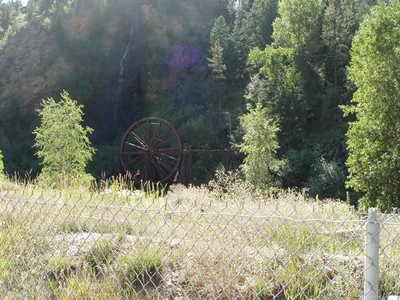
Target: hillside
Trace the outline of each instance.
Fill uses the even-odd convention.
[[[347,171],[344,163],[347,157],[345,136],[348,120],[344,118],[339,106],[350,102],[355,88],[345,74],[351,58],[350,52],[352,39],[364,17],[376,0],[311,0],[304,6],[300,0],[290,0],[291,6],[277,0],[184,0],[73,0],[65,1],[31,0],[24,8],[18,0],[0,4],[0,147],[3,151],[6,171],[10,173],[40,172],[40,167],[34,153],[32,132],[38,123],[36,111],[42,99],[50,96],[57,98],[62,90],[68,90],[72,98],[84,105],[85,123],[95,130],[90,138],[97,150],[89,171],[97,178],[102,170],[111,175],[119,172],[118,153],[122,135],[132,122],[148,116],[162,117],[172,123],[182,138],[185,149],[204,150],[233,148],[241,142],[243,134],[239,118],[258,103],[266,109],[269,118],[277,123],[279,147],[277,154],[283,166],[271,176],[275,185],[286,188],[303,188],[320,197],[347,197],[344,185]],[[194,183],[202,183],[210,181],[223,158],[214,153],[196,152],[192,167]],[[237,167],[243,160],[242,155],[234,155],[233,166]]]
[[[6,168],[9,172],[30,170],[32,163],[20,164],[16,155],[27,156],[15,148],[13,138],[20,137],[25,149],[28,137],[35,125],[35,111],[44,97],[57,97],[62,90],[68,90],[72,96],[85,106],[86,115],[85,122],[95,129],[92,140],[98,148],[107,143],[117,144],[123,132],[132,122],[148,115],[177,119],[176,126],[184,122],[186,111],[196,110],[198,106],[204,106],[209,88],[206,57],[210,30],[215,18],[225,8],[214,1],[204,1],[200,4],[182,1],[117,1],[73,1],[60,7],[54,5],[30,15],[34,4],[30,2],[26,8],[19,8],[25,19],[25,24],[10,37],[0,53],[0,113],[3,117],[1,146],[4,150]],[[170,109],[179,113],[183,120],[169,114]],[[107,167],[108,161],[97,161]],[[22,124],[26,118],[30,124]]]

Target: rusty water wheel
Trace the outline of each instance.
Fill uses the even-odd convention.
[[[160,118],[152,117],[139,120],[128,128],[124,135],[121,143],[120,154],[121,163],[124,170],[134,174],[140,174],[140,179],[145,181],[160,182],[166,182],[173,179],[176,175],[182,158],[182,143],[179,135],[175,128],[168,122]]]

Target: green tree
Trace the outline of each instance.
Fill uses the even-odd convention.
[[[363,22],[354,38],[351,53],[351,62],[349,70],[350,78],[357,88],[352,100],[352,105],[343,108],[346,114],[355,114],[356,120],[350,123],[347,135],[349,155],[347,162],[349,173],[347,186],[365,194],[360,201],[361,209],[376,206],[383,210],[389,211],[394,207],[400,207],[400,104],[400,16],[400,0],[390,0],[381,2],[373,8]]]
[[[320,20],[322,12],[322,0],[316,0],[305,1],[298,0],[279,1],[278,8],[278,16],[273,24],[274,30],[273,34],[274,42],[262,51],[255,47],[250,53],[250,62],[261,74],[260,80],[265,81],[262,85],[251,82],[249,87],[262,87],[265,93],[264,104],[273,116],[279,120],[281,141],[284,150],[297,147],[303,142],[306,129],[316,116],[315,111],[318,107],[322,87],[319,69],[319,63],[318,59],[320,52]]]
[[[219,16],[215,21],[210,33],[210,44],[212,45],[216,45],[214,44],[219,43],[224,49],[228,46],[227,44],[229,40],[230,36],[229,28],[223,16]]]
[[[216,80],[225,80],[226,78],[224,74],[225,70],[226,70],[226,66],[223,62],[223,48],[220,43],[216,42],[212,48],[211,49],[211,58],[208,58],[209,63],[208,65],[211,69],[213,78]]]
[[[26,25],[26,15],[21,8],[22,6],[21,1],[12,1],[4,3],[0,2],[0,53],[7,43],[10,37],[13,35]]]
[[[300,49],[310,54],[311,54],[319,47],[320,19],[322,11],[322,0],[311,0],[307,1],[299,0],[288,0],[284,1],[280,1],[278,5],[278,11],[279,15],[276,19],[273,25],[274,30],[273,37],[275,42],[280,46],[288,48]]]
[[[213,79],[217,81],[218,87],[218,95],[219,111],[222,112],[222,108],[221,91],[223,83],[226,79],[224,73],[226,70],[226,66],[223,61],[223,48],[218,41],[217,41],[213,47],[211,49],[211,53],[212,57],[208,58],[209,64],[207,65],[211,68]]]
[[[251,51],[249,59],[251,64],[260,71],[258,76],[253,76],[247,88],[247,93],[246,98],[251,102],[256,102],[261,101],[275,119],[279,120],[280,128],[279,136],[281,145],[284,151],[297,146],[302,141],[303,129],[306,118],[305,111],[306,104],[304,94],[301,88],[301,75],[297,69],[293,61],[290,49],[268,45],[263,52],[256,48]]]
[[[240,117],[240,123],[244,131],[243,141],[238,145],[239,149],[245,156],[244,162],[241,167],[247,181],[255,186],[255,187],[264,189],[270,187],[272,184],[272,174],[276,172],[280,166],[280,162],[276,155],[279,145],[277,139],[278,126],[275,121],[268,116],[266,108],[263,108],[261,104],[257,103],[255,107],[251,108],[249,112]]]
[[[345,67],[347,66],[350,59],[350,49],[353,36],[361,21],[362,21],[362,15],[368,11],[368,5],[365,0],[329,0],[323,16],[322,33],[322,38],[323,42],[328,48],[327,56],[328,56],[327,64],[330,69],[328,74],[330,83],[336,89],[339,84],[343,84],[345,80]]]
[[[264,47],[272,42],[273,29],[272,25],[274,21],[277,16],[277,12],[278,0],[254,0],[254,1],[248,13],[244,22],[244,31],[246,38],[248,42],[248,46],[253,47]]]
[[[76,100],[71,99],[67,91],[61,92],[61,99],[58,103],[52,98],[43,99],[41,106],[43,107],[37,111],[42,121],[34,131],[35,139],[35,147],[38,148],[37,156],[42,159],[42,171],[39,177],[39,181],[57,187],[65,187],[87,183],[92,178],[85,171],[86,165],[92,158],[94,150],[88,138],[88,134],[92,132],[91,128],[82,126],[83,116],[82,105],[78,105]]]

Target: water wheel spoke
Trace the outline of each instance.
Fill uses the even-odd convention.
[[[157,163],[156,161],[154,164],[153,162],[153,165],[155,168],[158,174],[162,177],[169,177],[170,175],[168,171],[166,171],[163,167],[162,169],[162,165]]]
[[[130,169],[133,173],[134,172],[138,170],[140,171],[143,170],[145,163],[144,157],[138,156],[134,156],[136,157],[131,157],[131,159],[125,161],[125,166]]]
[[[145,144],[148,146],[150,145],[149,140],[149,136],[150,136],[148,120],[145,123],[141,124],[139,124],[138,129],[140,130],[141,134],[141,135],[144,139]]]
[[[175,144],[176,144],[176,137],[172,136],[171,136],[164,140],[160,140],[158,144],[154,146],[156,147],[154,148],[161,149],[168,147],[169,148]]]
[[[143,140],[140,136],[135,133],[136,132],[131,131],[130,134],[131,135],[132,135],[137,142],[145,149],[147,148],[147,144],[146,144],[145,140]],[[130,145],[134,145],[136,144],[130,143]]]
[[[124,144],[131,146],[131,147],[140,149],[145,151],[147,150],[145,146],[138,145],[133,143],[127,142]]]
[[[167,158],[174,161],[177,161],[179,157],[177,157],[165,154],[166,153],[161,153],[160,156]]]
[[[171,178],[178,168],[182,158],[182,144],[179,135],[173,126],[166,121],[158,118],[146,118],[134,123],[127,131],[124,136],[121,146],[121,163],[126,171],[135,172],[139,169],[143,180],[160,181],[165,181]]]
[[[170,177],[172,174],[174,170],[173,166],[171,166],[163,161],[162,159],[158,158],[157,157],[157,161],[153,162],[154,167],[157,169],[158,174],[162,176],[163,177]]]
[[[158,147],[157,145],[164,135],[164,132],[167,133],[169,128],[164,126],[164,131],[162,132],[162,136],[160,136],[160,130],[163,125],[159,122],[154,122],[150,124],[154,125],[150,128],[149,135],[148,143],[152,149],[154,149]]]
[[[161,122],[156,122],[158,123],[154,123],[155,130],[153,132],[153,142],[156,141],[158,140],[156,139],[160,139],[160,130],[162,126]],[[154,145],[155,144],[151,143],[150,146],[153,147]]]
[[[166,137],[169,132],[169,129],[171,128],[165,127],[164,126],[164,130],[160,133],[162,134],[157,135],[154,140],[156,143],[163,140]],[[157,147],[157,144],[153,144],[150,146],[154,147]],[[157,127],[159,128],[162,126]]]
[[[119,153],[122,155],[129,155],[134,156],[143,155],[147,153],[146,151],[127,151]]]

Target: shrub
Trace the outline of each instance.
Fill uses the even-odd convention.
[[[324,159],[320,159],[313,167],[312,175],[308,181],[307,186],[308,184],[310,195],[314,196],[318,195],[322,198],[337,198],[344,199],[346,198],[345,183],[346,178],[345,173],[342,167],[337,162],[333,161],[329,162]]]
[[[128,294],[132,293],[135,287],[140,289],[147,288],[157,288],[162,279],[163,265],[163,258],[164,252],[162,248],[138,248],[138,251],[118,256],[117,260],[119,267],[118,275],[119,281],[122,287],[126,292]]]
[[[284,188],[294,187],[299,188],[304,187],[311,176],[313,170],[313,166],[315,163],[317,158],[314,152],[310,149],[306,149],[294,150],[289,150],[283,158],[283,164],[281,170],[282,184]]]

